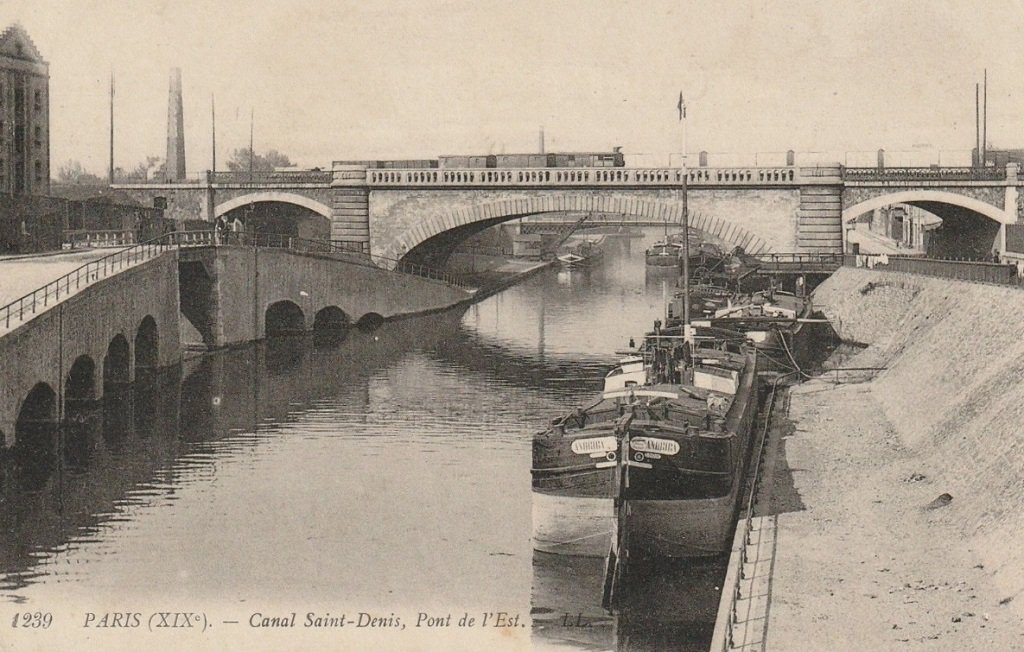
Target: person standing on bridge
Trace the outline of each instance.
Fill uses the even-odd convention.
[[[214,232],[216,244],[225,244],[227,239],[227,234],[229,230],[228,224],[223,215],[219,215],[216,220],[214,227]]]
[[[244,231],[244,225],[240,217],[236,215],[231,223],[231,230],[236,244],[243,244],[242,239],[242,235]]]

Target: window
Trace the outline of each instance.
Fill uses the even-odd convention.
[[[42,165],[40,161],[34,161],[34,176],[36,184],[42,184],[43,180],[42,169]]]
[[[42,94],[41,90],[34,90],[34,101],[33,99],[34,108],[37,112],[42,110]]]
[[[34,127],[34,145],[37,149],[42,147],[42,128],[38,125]]]
[[[166,197],[158,196],[153,198],[153,207],[159,209],[167,209],[167,201]]]
[[[25,138],[24,127],[21,125],[16,125],[15,128],[14,138],[15,140],[15,152],[21,154],[24,150],[24,142]]]

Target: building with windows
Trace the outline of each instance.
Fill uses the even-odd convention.
[[[15,23],[0,33],[0,192],[18,195],[47,195],[49,191],[50,167],[49,134],[49,65],[42,57],[24,28]]]

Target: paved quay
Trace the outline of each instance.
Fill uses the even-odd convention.
[[[48,255],[0,257],[0,306],[5,305],[62,276],[91,261],[116,253],[120,248],[98,248]]]

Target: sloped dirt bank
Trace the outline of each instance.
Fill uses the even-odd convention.
[[[815,290],[815,302],[844,338],[870,345],[843,365],[886,368],[864,383],[836,385],[828,375],[793,389],[789,416],[796,430],[785,439],[785,456],[804,510],[780,514],[768,647],[776,650],[859,649],[1024,650],[1024,430],[1024,291],[859,269],[843,269]]]

